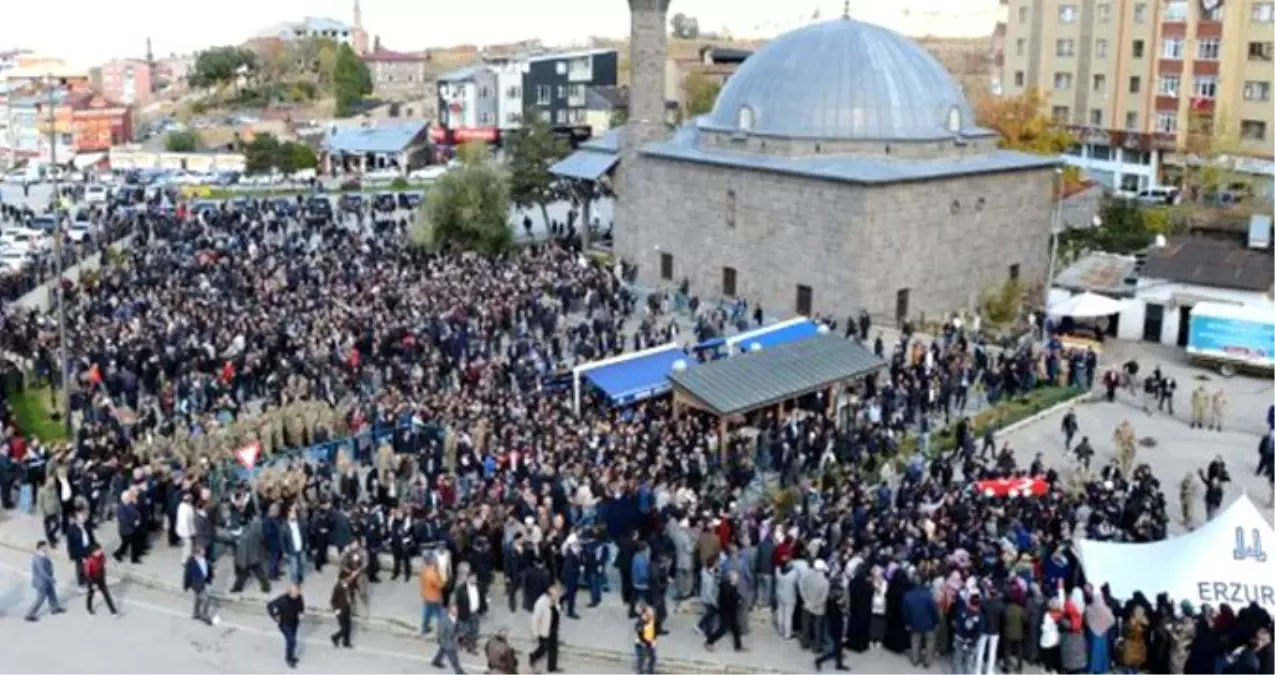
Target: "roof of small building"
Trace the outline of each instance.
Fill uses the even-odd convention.
[[[1073,291],[1087,291],[1120,296],[1131,296],[1136,288],[1136,268],[1137,262],[1136,257],[1104,252],[1092,252],[1077,260],[1058,274],[1054,280],[1054,286]]]
[[[1203,237],[1181,237],[1169,240],[1165,246],[1151,249],[1141,274],[1144,278],[1238,290],[1269,292],[1275,284],[1275,266],[1271,251],[1251,249],[1236,241]]]
[[[471,80],[484,66],[466,66],[441,74],[435,78],[437,82],[454,82]]]
[[[401,122],[393,124],[382,124],[374,127],[338,129],[327,138],[326,145],[328,151],[334,153],[395,153],[403,151],[420,135],[428,128],[428,122]]]
[[[362,60],[370,62],[422,62],[426,61],[425,57],[417,54],[406,53],[382,48],[378,48],[370,53],[363,56]]]
[[[920,140],[952,138],[951,115],[959,115],[955,123],[961,134],[987,133],[976,126],[973,111],[962,90],[945,68],[923,46],[884,27],[847,18],[807,25],[776,38],[743,62],[721,91],[704,126],[719,130],[740,130],[741,109],[751,110],[751,133],[792,138],[883,140]]]
[[[745,412],[807,394],[838,382],[864,376],[884,368],[886,363],[860,344],[834,334],[824,334],[766,349],[698,365],[686,370],[672,372],[670,378],[676,390],[684,391],[718,414],[725,415]]]

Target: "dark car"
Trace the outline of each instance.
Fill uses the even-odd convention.
[[[346,194],[341,196],[339,203],[341,209],[351,211],[357,211],[362,207],[363,201],[362,195],[356,194]]]
[[[291,216],[296,214],[298,206],[296,201],[293,198],[281,197],[273,200],[270,204],[275,212],[280,215]]]
[[[395,194],[391,193],[380,193],[375,196],[373,204],[373,208],[378,211],[394,211],[397,207],[397,199]]]
[[[398,203],[400,208],[409,209],[413,209],[418,208],[422,201],[422,194],[415,192],[403,192],[398,194]]]
[[[329,218],[333,215],[332,204],[327,198],[321,197],[312,197],[306,201],[305,206],[306,216],[312,219],[325,219]]]

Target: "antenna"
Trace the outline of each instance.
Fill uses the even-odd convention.
[[[850,19],[850,0],[845,0],[843,7],[843,19]]]

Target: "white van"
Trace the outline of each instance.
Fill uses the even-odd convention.
[[[1159,186],[1142,190],[1137,193],[1136,199],[1140,202],[1147,204],[1166,205],[1174,205],[1179,203],[1180,192],[1177,187],[1167,186]]]

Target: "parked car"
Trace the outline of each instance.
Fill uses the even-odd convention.
[[[1173,205],[1179,202],[1180,192],[1178,188],[1170,186],[1159,186],[1138,191],[1137,200],[1141,203],[1163,205]]]
[[[396,179],[404,176],[398,169],[386,168],[384,169],[378,169],[364,173],[362,178],[366,182],[391,182]]]
[[[414,209],[419,207],[422,201],[422,194],[418,192],[402,192],[397,195],[400,208],[409,209]]]
[[[433,181],[438,179],[448,171],[449,167],[445,165],[430,165],[413,171],[409,173],[409,179],[417,181]]]
[[[14,248],[0,248],[0,270],[12,272],[17,272],[22,270],[33,262],[33,257],[30,252]]]
[[[90,184],[85,191],[84,202],[91,204],[102,204],[106,203],[108,196],[108,189],[105,185],[99,184]]]

